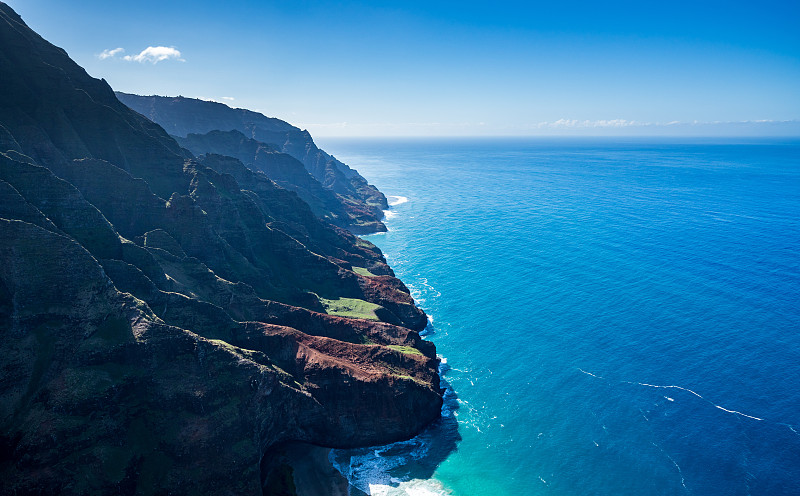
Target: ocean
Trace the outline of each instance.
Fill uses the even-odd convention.
[[[386,223],[390,232],[366,237],[380,248],[431,320],[427,338],[436,344],[448,390],[442,419],[416,439],[394,445],[331,453],[332,460],[354,485],[371,495],[448,495],[467,496],[542,495],[800,495],[800,140],[608,139],[323,140],[325,149],[357,170],[391,198]]]

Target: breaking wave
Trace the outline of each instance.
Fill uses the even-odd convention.
[[[388,196],[389,201],[388,202],[389,206],[395,206],[408,202],[409,200],[407,197],[394,195],[389,195],[391,196]]]

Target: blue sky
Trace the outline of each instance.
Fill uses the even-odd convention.
[[[382,2],[244,1],[234,2],[145,0],[134,2],[39,0],[10,0],[10,4],[32,28],[66,51],[93,76],[105,78],[115,89],[137,93],[202,97],[260,111],[308,129],[316,136],[407,136],[595,134],[757,134],[767,132],[800,134],[798,122],[753,124],[757,121],[798,121],[800,115],[800,1],[654,2],[639,1],[481,2]],[[125,49],[101,59],[104,50]]]

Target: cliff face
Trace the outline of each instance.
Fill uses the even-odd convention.
[[[205,154],[218,154],[237,158],[250,169],[264,174],[285,189],[296,192],[311,208],[316,215],[353,232],[358,233],[386,231],[384,224],[376,219],[376,214],[373,208],[362,201],[355,201],[322,186],[318,180],[308,172],[301,162],[290,155],[280,152],[272,145],[248,138],[238,131],[222,131],[216,130],[202,135],[191,133],[185,138],[175,137],[179,144],[193,153],[203,162]]]
[[[162,126],[172,135],[191,138],[186,143],[195,154],[210,153],[221,153],[239,158],[248,166],[256,160],[251,153],[254,143],[235,143],[231,135],[207,134],[213,131],[238,131],[247,138],[298,159],[320,185],[331,192],[346,216],[335,219],[339,225],[361,233],[381,231],[386,229],[380,221],[384,209],[389,208],[385,196],[355,171],[317,147],[308,132],[295,127],[283,121],[244,109],[234,109],[220,103],[180,97],[142,96],[116,92],[119,99],[128,106]],[[277,155],[261,155],[261,163],[282,160]],[[258,165],[256,169],[263,170],[264,165]],[[207,135],[201,138],[190,134]],[[279,167],[277,164],[266,168]]]
[[[208,153],[200,163],[158,126],[119,102],[105,82],[91,78],[64,53],[31,31],[10,8],[0,2],[0,202],[0,481],[0,494],[67,493],[149,493],[261,494],[261,458],[272,446],[292,440],[337,448],[384,443],[412,436],[438,415],[441,402],[434,346],[417,335],[427,321],[376,247],[321,219],[301,198],[235,158]]]

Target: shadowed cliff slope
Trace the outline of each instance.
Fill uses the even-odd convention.
[[[119,102],[105,81],[91,78],[62,51],[31,31],[7,5],[0,3],[0,400],[0,494],[156,494],[261,494],[261,458],[272,446],[292,440],[333,447],[377,444],[410,437],[439,415],[441,399],[434,346],[418,337],[427,320],[373,245],[318,217],[300,197],[234,158],[208,153],[200,163],[158,126]]]
[[[297,193],[311,208],[315,214],[337,225],[358,233],[385,231],[385,227],[376,217],[374,209],[360,200],[356,201],[323,187],[316,178],[309,173],[301,162],[290,155],[278,151],[274,146],[247,137],[237,130],[230,131],[212,131],[203,135],[191,133],[185,138],[175,137],[178,143],[202,159],[205,154],[213,153],[237,158],[246,166],[254,171],[263,173],[284,188]]]
[[[186,137],[192,134],[204,135],[213,131],[237,131],[257,142],[270,145],[276,150],[289,155],[302,162],[309,173],[325,188],[333,192],[347,215],[344,219],[338,219],[340,225],[362,233],[386,230],[381,222],[382,210],[388,208],[385,196],[355,171],[317,147],[308,133],[281,120],[243,109],[234,109],[220,103],[182,97],[142,96],[116,92],[122,102],[164,127],[170,134],[180,137]],[[245,144],[244,150],[238,150],[231,141],[231,136],[224,137],[220,135],[212,135],[201,139],[195,138],[188,144],[195,153],[220,153],[238,158],[248,165],[255,160],[247,150],[252,147],[252,143]],[[265,161],[282,159],[275,155],[262,155],[259,160]],[[222,152],[218,146],[225,146],[226,153]]]

